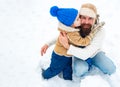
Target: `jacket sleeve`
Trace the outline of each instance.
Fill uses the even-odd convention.
[[[76,46],[86,46],[90,44],[91,38],[90,38],[87,36],[84,38],[80,36],[79,32],[68,32],[67,34],[68,40],[69,38],[70,43]]]
[[[98,52],[101,48],[103,40],[105,33],[104,34],[104,29],[101,29],[94,37],[90,44],[91,45],[89,45],[84,48],[79,48],[72,45],[70,45],[70,47],[67,52],[67,54],[70,54],[75,56],[79,58],[84,60],[96,54],[96,52]]]

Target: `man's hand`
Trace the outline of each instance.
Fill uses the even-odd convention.
[[[45,55],[47,48],[48,50],[48,45],[46,43],[41,49],[41,55],[42,57],[44,53]]]
[[[69,49],[69,45],[67,36],[65,32],[60,32],[59,38],[59,42],[67,49]]]

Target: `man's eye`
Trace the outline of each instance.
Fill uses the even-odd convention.
[[[88,19],[93,20],[93,18],[91,17]]]

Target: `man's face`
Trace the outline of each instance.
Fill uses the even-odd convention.
[[[95,18],[89,17],[90,16],[85,16],[81,15],[80,17],[81,21],[81,27],[84,29],[91,29],[92,25],[95,23]]]
[[[80,15],[81,25],[81,31],[80,32],[83,37],[84,37],[90,33],[92,25],[94,25],[95,21],[95,18],[94,18],[87,16]]]

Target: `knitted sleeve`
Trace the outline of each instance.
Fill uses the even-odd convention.
[[[104,36],[104,31],[102,28],[95,36],[91,42],[92,43],[85,48],[82,48],[76,47],[72,45],[71,44],[69,50],[68,48],[67,54],[70,54],[75,56],[79,58],[84,60],[90,57],[95,55],[101,48]]]
[[[46,42],[46,43],[49,47],[56,43],[57,39],[57,37],[56,37],[51,40]]]

